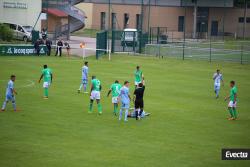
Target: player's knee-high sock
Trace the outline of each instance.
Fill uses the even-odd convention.
[[[127,121],[128,113],[128,109],[126,109],[125,114],[125,121]]]
[[[143,112],[143,109],[140,109],[139,117],[140,116],[141,116]]]
[[[237,113],[236,108],[234,108],[232,109],[234,118],[235,120],[237,117]]]
[[[231,108],[228,109],[231,117],[232,119],[234,117],[233,113],[233,109]]]
[[[139,109],[135,109],[135,118],[138,119],[138,117]]]
[[[79,90],[81,90],[83,85],[84,84],[80,84]]]
[[[89,112],[92,112],[93,110],[93,101],[90,101]]]
[[[82,85],[84,86],[84,92],[88,91],[87,90],[87,84]]]
[[[2,107],[2,110],[5,110],[7,102],[6,100],[5,100]]]
[[[119,118],[120,121],[122,119],[122,115],[123,109],[120,109]]]
[[[15,112],[16,110],[16,105],[15,101],[12,101],[12,105]]]
[[[98,103],[98,111],[101,115],[102,111],[102,107],[101,103]]]
[[[44,96],[47,97],[48,97],[48,88],[44,88]]]
[[[217,88],[216,93],[216,97],[220,96],[219,95],[219,90]]]
[[[114,104],[114,113],[116,114],[118,111],[118,104]]]

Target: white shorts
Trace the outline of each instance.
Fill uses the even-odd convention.
[[[137,86],[142,82],[136,82],[135,80],[135,86]]]
[[[43,84],[43,88],[48,88],[50,86],[50,82],[44,82]]]
[[[118,103],[118,97],[112,97],[112,102],[113,104],[116,103],[114,104]]]
[[[231,101],[228,103],[228,107],[233,108],[231,107],[236,108],[237,102],[233,103],[235,102]]]
[[[93,100],[97,100],[95,99],[100,100],[100,91],[92,91],[91,94],[90,99]]]

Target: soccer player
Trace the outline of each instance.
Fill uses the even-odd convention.
[[[135,72],[134,71],[135,81],[135,89],[138,85],[138,84],[143,82],[144,78],[142,71],[141,71],[139,66],[137,66]]]
[[[89,93],[87,91],[88,77],[89,70],[88,66],[88,62],[84,62],[84,66],[82,68],[82,84],[81,82],[80,86],[78,90],[78,92],[79,94],[82,88],[83,85],[84,89],[84,93]]]
[[[116,80],[115,83],[112,84],[107,95],[108,98],[109,96],[109,95],[112,91],[112,102],[114,105],[114,115],[117,115],[118,109],[118,98],[120,91],[121,87],[122,87],[118,80]]]
[[[219,98],[219,94],[221,82],[222,82],[222,86],[224,86],[224,82],[223,79],[222,74],[221,74],[219,69],[217,69],[216,74],[215,72],[213,76],[214,84],[214,89],[216,96],[216,98]]]
[[[144,97],[145,85],[144,87],[143,83],[139,83],[138,87],[136,88],[134,92],[134,96],[133,100],[135,103],[135,108],[136,120],[140,119],[143,112],[144,104],[143,95]],[[140,110],[140,114],[139,112]]]
[[[94,100],[96,100],[98,107],[98,112],[101,116],[102,112],[102,107],[100,101],[100,92],[102,87],[101,84],[100,80],[97,79],[96,76],[92,76],[91,86],[91,90],[90,93],[91,91],[90,100],[89,113],[92,113],[93,111],[93,104]]]
[[[236,103],[237,105],[237,88],[235,84],[235,81],[231,81],[230,84],[231,89],[230,91],[230,95],[225,98],[225,101],[229,99],[230,100],[228,105],[228,109],[230,114],[230,118],[229,116],[228,120],[236,120],[237,118]]]
[[[12,104],[14,111],[17,111],[16,107],[15,96],[16,94],[17,96],[17,93],[15,89],[14,88],[14,84],[16,77],[15,75],[11,75],[10,79],[7,85],[6,92],[6,97],[2,107],[1,111],[5,111],[6,105],[10,100],[12,103]]]
[[[130,100],[131,100],[129,93],[129,83],[130,82],[126,81],[125,80],[124,85],[121,89],[120,91],[119,98],[121,102],[121,107],[119,116],[119,120],[123,119],[122,118],[123,111],[125,110],[125,119],[124,119],[126,123],[128,121],[127,116],[128,118],[128,112],[130,104]]]
[[[47,65],[42,66],[45,68],[42,70],[42,73],[38,82],[40,83],[40,82],[43,77],[44,81],[43,85],[44,91],[44,99],[48,99],[48,94],[49,94],[48,90],[50,85],[52,82],[52,77],[53,79],[52,74],[50,67],[49,69]]]

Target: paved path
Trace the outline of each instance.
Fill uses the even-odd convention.
[[[96,47],[96,38],[83,37],[75,36],[70,36],[70,40],[68,41],[70,45],[71,48],[70,52],[71,50],[71,55],[83,56],[83,52],[81,48],[80,47],[80,43],[83,42],[85,43],[85,47],[88,48],[95,49]],[[85,56],[90,56],[95,55],[95,50],[86,50],[85,52]],[[64,52],[66,52],[65,49]]]

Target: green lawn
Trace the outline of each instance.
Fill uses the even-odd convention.
[[[87,37],[96,38],[96,33],[100,32],[100,30],[90,29],[85,28],[83,29],[82,29],[71,34],[71,35],[78,36]]]
[[[74,58],[70,59],[54,57],[0,57],[0,103],[4,101],[5,87],[10,75],[14,74],[18,77],[15,84],[18,94],[16,98],[18,108],[22,110],[16,113],[12,112],[11,104],[8,105],[7,111],[0,113],[0,167],[81,167],[85,166],[102,167],[136,167],[140,166],[149,167],[168,166],[172,167],[191,166],[189,167],[208,166],[224,167],[233,166],[250,166],[250,161],[221,161],[221,148],[250,148],[250,111],[250,94],[249,90],[250,84],[250,65],[242,65],[235,63],[212,62],[189,60],[183,61],[175,59],[161,59],[130,56],[112,56],[112,61],[108,61],[106,57],[97,61],[93,58],[88,58],[90,69],[90,75],[95,75],[101,80],[103,87],[102,95],[103,115],[97,115],[97,106],[93,105],[96,113],[88,114],[89,95],[77,94],[76,91],[80,85],[82,59]],[[145,111],[152,113],[148,118],[138,121],[131,119],[126,123],[113,116],[112,111],[111,99],[106,97],[109,86],[116,78],[122,82],[126,80],[133,82],[133,72],[136,65],[141,65],[146,81],[145,104]],[[239,121],[227,121],[228,113],[226,109],[227,103],[223,101],[229,90],[228,84],[229,80],[236,80],[239,92],[239,100],[238,105]],[[54,81],[50,89],[50,100],[44,100],[42,85],[37,83],[43,64],[47,64],[52,68],[54,75]],[[217,101],[214,97],[212,76],[217,67],[222,70],[226,84],[221,91],[221,97]],[[131,94],[135,87],[131,86]]]

